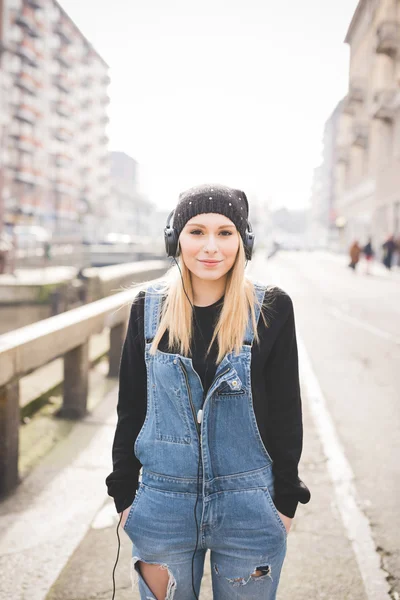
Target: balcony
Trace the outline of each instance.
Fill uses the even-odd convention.
[[[17,108],[15,114],[15,118],[21,121],[26,123],[33,124],[36,122],[39,115],[35,109],[29,106],[24,104],[20,104]]]
[[[101,78],[101,83],[106,86],[110,85],[111,81],[110,76],[108,75],[106,75]]]
[[[66,103],[59,101],[55,103],[55,112],[60,116],[65,118],[69,118],[71,115],[71,109]]]
[[[74,39],[74,35],[71,27],[65,20],[61,20],[55,25],[55,29],[54,30],[57,35],[59,35],[63,43],[67,44],[71,44],[72,43]]]
[[[110,104],[110,98],[107,96],[103,96],[100,101],[100,102],[102,106],[106,106],[106,105]]]
[[[54,54],[54,59],[60,63],[63,67],[67,68],[71,68],[73,65],[74,60],[73,59],[70,52],[66,51],[64,47],[60,49],[56,50]]]
[[[26,2],[29,6],[35,10],[42,9],[44,9],[45,5],[45,4],[44,0],[26,0]]]
[[[59,153],[55,155],[55,162],[56,166],[61,167],[66,167],[70,166],[72,159],[73,158],[69,155],[64,153]]]
[[[365,123],[355,122],[353,126],[351,134],[351,145],[365,149],[368,144],[368,127]]]
[[[108,136],[104,135],[99,138],[99,143],[102,145],[107,145],[109,143],[109,139]]]
[[[40,144],[30,136],[18,134],[14,136],[16,139],[16,146],[20,152],[27,152],[28,154],[32,154],[37,151],[38,147]]]
[[[36,177],[34,173],[32,171],[28,170],[17,170],[15,173],[14,178],[17,182],[27,184],[31,186],[37,185],[36,184]]]
[[[360,108],[365,99],[365,81],[361,79],[355,79],[350,82],[348,94],[346,96],[344,100],[343,111],[344,113],[352,115]]]
[[[72,131],[62,127],[59,127],[55,129],[54,133],[54,137],[58,140],[62,142],[69,142],[73,136],[73,132]]]
[[[23,72],[16,78],[15,85],[27,92],[31,95],[35,95],[37,92],[38,85],[34,78],[30,74]]]
[[[53,81],[54,85],[63,92],[67,94],[71,94],[71,89],[73,85],[72,81],[67,77],[61,73],[59,74],[54,76]]]
[[[76,111],[76,107],[75,103],[71,102],[66,99],[61,98],[55,102],[55,111],[61,116],[68,119],[73,118],[74,114]]]
[[[29,42],[28,40],[25,40],[21,43],[15,44],[15,49],[14,51],[16,55],[20,57],[23,61],[27,63],[31,66],[37,68],[38,66],[38,56],[33,46]]]
[[[377,32],[377,41],[376,52],[379,54],[384,54],[394,58],[399,53],[400,45],[400,24],[394,21],[384,21],[379,26]]]
[[[387,122],[390,122],[394,120],[396,108],[396,100],[398,91],[394,89],[387,89],[378,91],[374,94],[372,106],[372,117],[376,119],[380,119]]]
[[[27,12],[23,12],[23,13],[17,16],[15,20],[15,24],[26,30],[29,35],[34,38],[38,38],[40,34],[38,25],[32,17],[31,13]]]
[[[336,159],[337,163],[346,164],[349,162],[349,147],[345,145],[338,145],[336,149]]]

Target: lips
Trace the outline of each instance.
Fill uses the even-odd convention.
[[[199,261],[205,264],[211,264],[209,265],[218,264],[222,261],[213,261],[205,260],[201,260]]]

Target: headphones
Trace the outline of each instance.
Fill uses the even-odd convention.
[[[178,240],[179,236],[177,230],[171,224],[171,220],[175,211],[173,209],[168,216],[166,225],[164,229],[164,237],[166,253],[168,257],[175,257],[179,255],[178,250]],[[247,221],[247,227],[245,232],[245,236],[243,240],[246,258],[247,260],[251,260],[254,245],[255,237],[252,227],[249,221]]]

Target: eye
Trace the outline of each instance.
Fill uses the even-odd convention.
[[[218,233],[224,237],[231,236],[232,234],[232,232],[228,230],[224,230]],[[192,230],[191,229],[190,234],[193,235],[203,234],[202,230],[197,229],[196,230]]]

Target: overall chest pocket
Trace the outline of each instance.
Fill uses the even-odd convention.
[[[217,396],[235,396],[245,394],[246,390],[242,383],[242,382],[238,376],[235,376],[224,382],[220,384],[217,390]]]
[[[188,417],[187,404],[187,399],[185,391],[185,385],[182,379],[179,369],[174,368],[174,364],[155,364],[152,373],[152,380],[150,384],[152,403],[154,414],[156,439],[165,442],[183,444],[191,444],[191,435]]]

